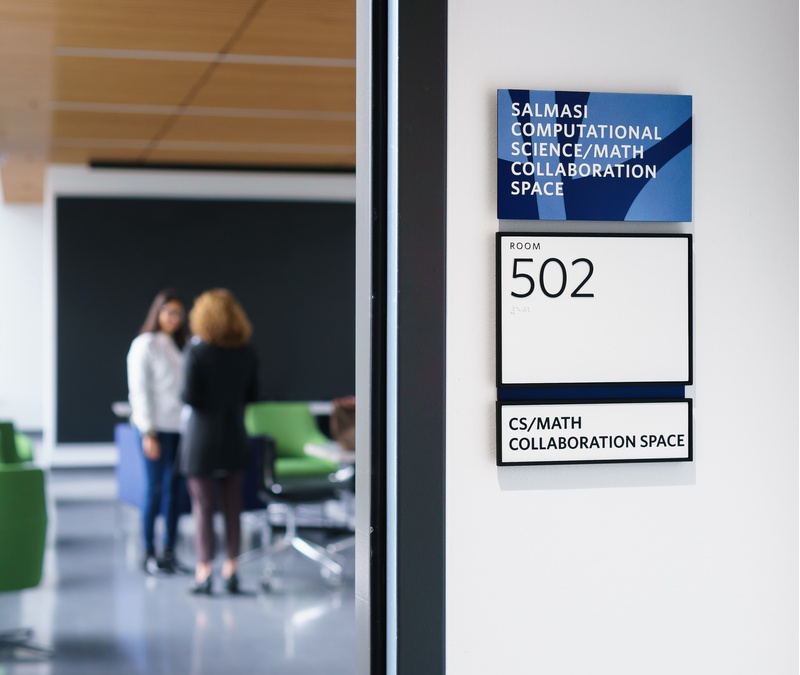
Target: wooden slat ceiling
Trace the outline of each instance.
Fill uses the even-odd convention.
[[[44,167],[49,163],[109,162],[136,165],[168,164],[352,170],[355,165],[355,0],[0,0],[0,173],[5,201],[41,201]]]

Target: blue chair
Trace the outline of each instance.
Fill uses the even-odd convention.
[[[128,422],[115,425],[115,443],[118,453],[118,460],[115,472],[119,500],[134,507],[140,511],[144,509],[146,478],[141,448],[135,429]],[[243,510],[249,511],[264,508],[258,496],[258,487],[259,483],[254,460],[251,467],[245,472],[243,488]],[[181,493],[179,497],[179,513],[183,515],[191,512],[191,505],[186,484],[182,482]],[[253,446],[252,451],[255,455],[258,449]]]

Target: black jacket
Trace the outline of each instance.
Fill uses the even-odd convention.
[[[203,476],[244,469],[249,464],[250,453],[244,423],[244,410],[247,403],[257,400],[258,393],[258,372],[255,350],[249,345],[238,348],[224,348],[200,342],[192,345],[187,353],[185,379],[182,398],[192,409],[181,444],[180,463],[181,473],[192,476]]]

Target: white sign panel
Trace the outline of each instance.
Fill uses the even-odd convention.
[[[497,234],[497,274],[498,386],[517,385],[531,386],[567,384],[691,384],[692,374],[692,328],[691,235],[598,235],[501,233]]]
[[[672,401],[528,403],[498,403],[497,416],[497,465],[663,461],[692,461],[691,400],[672,400]]]

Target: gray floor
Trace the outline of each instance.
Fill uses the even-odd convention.
[[[218,587],[214,597],[196,597],[186,593],[191,577],[147,578],[139,570],[140,555],[138,515],[116,502],[107,476],[52,475],[49,479],[51,498],[50,538],[42,583],[35,589],[0,595],[0,629],[21,626],[34,628],[37,642],[54,649],[55,657],[45,660],[12,661],[0,653],[0,675],[116,675],[141,674],[188,675],[245,673],[351,675],[354,671],[355,627],[352,549],[344,554],[347,570],[341,584],[332,588],[322,579],[316,567],[293,552],[282,553],[277,572],[281,585],[267,594],[260,587],[262,561],[249,562],[241,568],[242,586],[252,594],[229,597]],[[179,557],[193,564],[191,542],[184,516]],[[322,544],[329,535],[319,530],[308,534]]]

